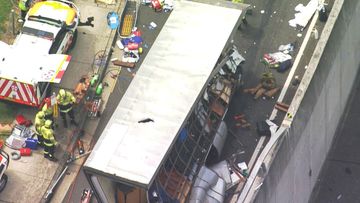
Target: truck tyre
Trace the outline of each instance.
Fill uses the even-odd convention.
[[[8,179],[7,175],[5,174],[4,173],[0,181],[0,191],[1,193],[4,189],[7,183]]]

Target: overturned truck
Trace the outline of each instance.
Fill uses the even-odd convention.
[[[202,3],[186,1],[179,1],[170,15],[123,97],[106,126],[84,166],[84,171],[99,202],[194,202],[202,202],[209,198],[219,202],[223,201],[225,186],[222,180],[217,178],[216,189],[220,195],[203,190],[195,189],[202,179],[203,167],[206,167],[209,159],[219,159],[227,134],[227,128],[224,119],[234,92],[241,83],[242,74],[241,65],[244,60],[231,42],[233,33],[238,29],[243,13],[241,4],[236,5],[229,2],[225,4],[216,6]],[[196,42],[192,40],[198,33],[203,33],[200,40]]]

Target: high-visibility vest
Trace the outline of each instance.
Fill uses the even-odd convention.
[[[28,4],[28,0],[19,0],[19,4],[18,5],[20,10],[25,11],[27,11],[29,8]]]
[[[45,119],[43,118],[39,118],[38,114],[36,114],[35,121],[35,128],[37,132],[41,134],[41,127],[44,126],[45,122]]]
[[[73,95],[73,94],[67,91],[65,91],[65,95],[63,96],[62,97],[59,93],[56,98],[59,105],[62,106],[66,106],[68,105],[76,102],[76,98]],[[65,113],[70,111],[72,109],[72,105],[71,107],[70,105],[68,109],[64,109],[60,107],[60,111]]]
[[[57,96],[57,100],[59,105],[68,105],[70,103],[75,103],[76,100],[72,93],[71,93],[67,91],[65,91],[65,96],[61,96],[59,93]]]
[[[54,144],[56,143],[54,136],[54,133],[52,129],[45,126],[42,126],[41,129],[41,133],[44,139],[50,141]]]
[[[43,113],[44,112],[46,117],[53,116],[53,109],[50,105],[49,108],[47,103],[46,102],[42,108]]]

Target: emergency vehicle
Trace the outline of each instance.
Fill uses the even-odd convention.
[[[67,54],[75,44],[80,16],[79,10],[74,3],[64,0],[50,0],[36,3],[29,10],[22,28],[12,45],[0,41],[0,99],[7,100],[22,104],[36,107],[40,106],[43,101],[50,93],[50,83],[59,83],[65,72],[71,58],[71,56]]]

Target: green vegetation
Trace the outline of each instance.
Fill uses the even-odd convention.
[[[4,33],[4,28],[5,30],[4,25],[5,21],[9,18],[9,13],[11,12],[12,4],[10,0],[3,0],[5,1],[1,1],[0,12],[0,28],[1,32],[0,33]]]
[[[16,113],[16,106],[15,104],[3,101],[0,101],[0,123],[11,123],[15,119]]]

